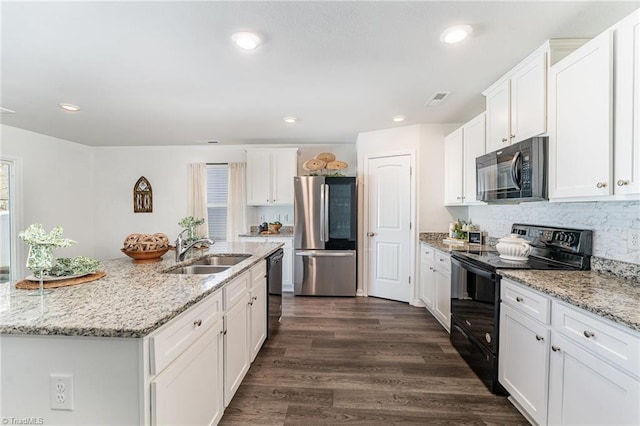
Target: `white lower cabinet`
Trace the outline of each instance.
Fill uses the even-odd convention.
[[[552,338],[552,350],[550,366],[549,414],[548,423],[552,425],[560,424],[573,425],[640,425],[640,381],[615,368],[580,346],[571,342],[562,335],[554,334]]]
[[[212,425],[217,423],[223,415],[223,361],[222,344],[223,322],[221,318],[201,336],[198,340],[176,359],[151,382],[151,423],[155,425],[168,425],[185,424]]]
[[[247,242],[263,242],[284,243],[283,252],[282,269],[283,267],[282,276],[282,281],[283,291],[288,292],[293,292],[293,237],[286,237],[240,237],[240,241]]]
[[[251,356],[249,336],[250,330],[250,298],[247,286],[248,279],[244,278],[243,288],[238,290],[241,294],[235,294],[234,299],[235,303],[229,308],[225,307],[225,312],[224,321],[225,325],[224,336],[224,407],[228,406],[249,368]]]
[[[549,326],[534,320],[503,303],[501,307],[500,320],[500,331],[499,381],[510,394],[517,404],[538,424],[546,423],[547,407],[547,397],[549,376],[548,371],[550,332]]]
[[[424,243],[420,243],[420,252],[421,272],[419,290],[419,297],[431,313],[442,325],[448,332],[450,331],[451,315],[451,295],[450,272],[450,258],[449,254],[441,252]]]
[[[502,279],[502,298],[500,319],[499,378],[501,384],[510,392],[512,400],[533,422],[543,425],[640,425],[640,333],[617,324],[506,279]]]
[[[251,269],[251,286],[249,294],[250,296],[250,339],[251,361],[253,361],[257,355],[266,339],[267,331],[267,292],[266,269],[266,264],[264,261]]]

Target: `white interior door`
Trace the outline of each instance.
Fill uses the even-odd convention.
[[[411,250],[411,232],[410,228],[411,214],[411,155],[402,155],[368,159],[368,196],[369,204],[367,237],[368,257],[368,295],[406,302],[410,302]]]

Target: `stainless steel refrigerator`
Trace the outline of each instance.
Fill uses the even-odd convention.
[[[355,177],[300,176],[294,178],[294,295],[341,296],[355,296],[356,288],[357,198]]]

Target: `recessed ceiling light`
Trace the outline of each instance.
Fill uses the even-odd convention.
[[[68,111],[75,112],[80,110],[80,107],[72,104],[64,103],[60,103],[59,106],[65,110]]]
[[[298,120],[298,118],[290,116],[287,116],[282,118],[285,123],[290,124],[296,123]]]
[[[399,115],[392,117],[392,119],[395,122],[400,122],[405,121],[407,117],[403,115]]]
[[[261,37],[255,33],[247,32],[237,32],[232,35],[232,40],[237,47],[247,50],[252,50],[258,47],[262,42]]]
[[[467,25],[459,25],[448,28],[440,35],[440,40],[445,43],[452,44],[459,43],[465,39],[471,34],[473,30],[471,26]]]

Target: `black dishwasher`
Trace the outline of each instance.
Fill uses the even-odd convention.
[[[267,298],[268,302],[267,317],[267,338],[275,333],[277,330],[282,311],[282,272],[283,250],[279,249],[267,258]]]

